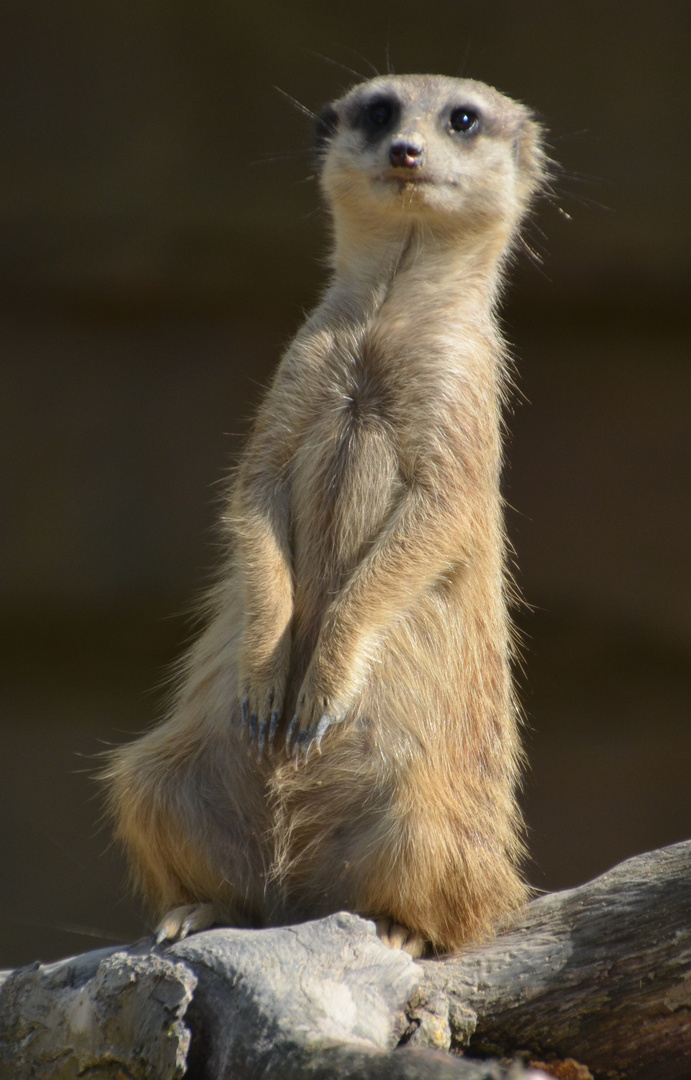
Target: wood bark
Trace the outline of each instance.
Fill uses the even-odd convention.
[[[680,1080],[691,1077],[691,841],[632,858],[582,887],[542,897],[528,905],[513,927],[482,947],[426,967],[426,984],[478,1014],[477,1026],[470,1040],[470,1051],[497,1047],[506,1052],[524,1047],[543,1059],[546,1054],[583,1060],[594,1073],[608,1077],[634,1077],[638,1080]]]
[[[168,949],[157,950],[149,939],[130,947],[102,950],[48,966],[36,965],[0,976],[0,1079],[83,1077],[126,1080],[227,1080],[361,1078],[375,1080],[495,1080],[543,1075],[533,1063],[543,1063],[558,1076],[679,1080],[691,1077],[691,841],[631,859],[585,886],[536,899],[493,940],[445,959],[413,962],[407,954],[389,951],[377,940],[372,923],[346,913],[298,926],[256,931],[221,929],[200,934]]]

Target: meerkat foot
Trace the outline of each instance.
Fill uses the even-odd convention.
[[[415,958],[421,957],[426,950],[427,942],[424,937],[392,919],[378,919],[375,923],[378,936],[388,947],[405,951]]]
[[[189,935],[209,928],[220,920],[220,914],[218,909],[213,903],[200,903],[196,904],[184,905],[172,909],[167,913],[158,926],[155,932],[156,941],[158,945],[175,942],[183,939]]]

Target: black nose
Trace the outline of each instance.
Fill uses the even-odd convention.
[[[424,150],[420,145],[407,140],[397,140],[391,144],[389,152],[389,158],[391,165],[395,167],[416,168],[422,165],[424,154]]]

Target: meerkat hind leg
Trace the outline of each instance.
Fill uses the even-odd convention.
[[[224,921],[222,914],[218,907],[212,903],[199,903],[179,906],[168,911],[155,930],[156,944],[171,943],[181,940],[190,934],[202,931]]]
[[[425,953],[428,943],[424,937],[392,919],[386,918],[375,921],[377,935],[384,944],[393,949],[399,949],[407,952],[414,958],[419,958]]]

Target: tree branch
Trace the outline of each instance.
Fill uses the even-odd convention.
[[[6,972],[0,992],[0,1077],[79,1077],[92,1068],[105,1077],[207,1080],[329,1078],[494,1080],[541,1075],[524,1062],[574,1058],[598,1077],[679,1080],[691,1075],[691,841],[631,859],[586,886],[536,899],[492,941],[445,959],[413,962],[407,954],[387,950],[377,939],[372,924],[346,913],[298,926],[257,931],[222,929],[200,934],[161,952],[148,940],[130,948],[103,950],[56,964]],[[555,1075],[588,1076],[574,1064],[549,1064]],[[513,1065],[498,1059],[519,1054]],[[491,1054],[491,1060],[469,1060]]]

